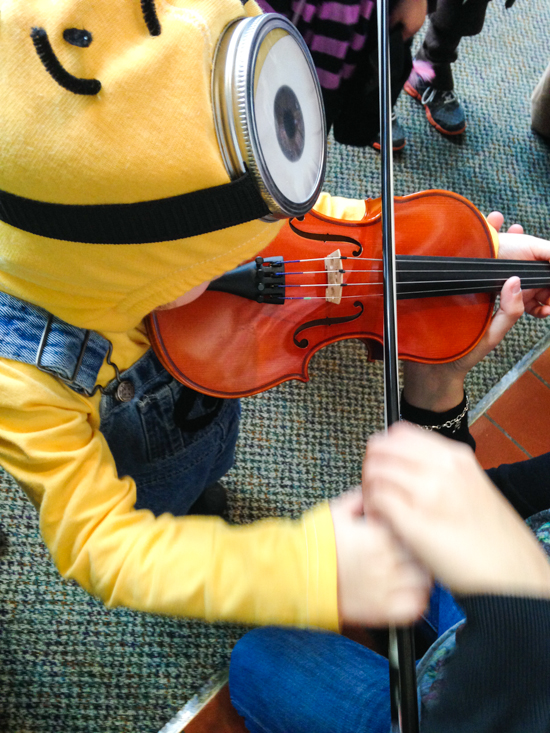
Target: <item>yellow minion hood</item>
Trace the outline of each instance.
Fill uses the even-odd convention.
[[[239,0],[31,0],[0,0],[0,189],[8,194],[40,202],[73,205],[128,204],[164,199],[230,182],[215,134],[210,87],[213,54],[221,32],[231,19],[261,12],[252,0],[243,5]],[[187,239],[143,244],[91,244],[45,238],[0,221],[0,290],[40,306],[77,327],[121,333],[137,325],[150,310],[175,299],[198,284],[222,274],[265,247],[278,231],[278,225],[255,221]]]

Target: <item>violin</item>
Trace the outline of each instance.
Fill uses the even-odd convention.
[[[309,360],[319,349],[343,339],[361,339],[374,355],[383,341],[383,296],[381,199],[367,200],[364,218],[356,222],[337,220],[311,210],[303,219],[287,221],[275,239],[255,259],[213,281],[206,292],[194,302],[173,310],[153,312],[148,318],[147,327],[153,349],[168,372],[179,381],[200,392],[220,397],[242,397],[262,392],[291,379],[307,381]],[[508,277],[519,275],[524,289],[550,285],[550,263],[496,259],[494,236],[483,215],[461,195],[434,189],[394,199],[397,313],[399,322],[398,349],[399,358],[433,364],[457,360],[473,349],[482,337],[492,317],[495,299]]]

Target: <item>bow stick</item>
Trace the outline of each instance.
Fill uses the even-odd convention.
[[[380,106],[382,229],[384,299],[384,337],[383,341],[384,367],[385,417],[386,429],[400,419],[399,396],[396,277],[394,223],[392,115],[389,42],[389,0],[379,0],[377,15]],[[391,712],[392,733],[418,733],[419,727],[414,642],[412,627],[390,628],[389,646]]]

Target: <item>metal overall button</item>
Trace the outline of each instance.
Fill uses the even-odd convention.
[[[118,386],[116,390],[115,395],[116,399],[120,402],[128,402],[133,399],[135,393],[135,389],[133,385],[130,381],[121,381]]]

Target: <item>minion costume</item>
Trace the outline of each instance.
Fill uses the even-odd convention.
[[[0,0],[0,220],[0,464],[13,476],[39,511],[41,532],[60,572],[111,606],[121,605],[144,611],[214,620],[338,627],[335,536],[328,504],[321,504],[298,520],[268,519],[243,527],[228,526],[220,517],[184,516],[202,489],[230,469],[238,427],[238,402],[227,400],[212,419],[212,406],[199,395],[187,417],[207,426],[187,433],[173,417],[184,389],[163,370],[151,350],[142,320],[149,312],[260,252],[278,232],[278,224],[255,220],[181,239],[139,238],[156,220],[141,213],[126,224],[127,243],[98,243],[36,233],[33,222],[41,220],[41,204],[83,207],[70,228],[85,230],[87,213],[107,204],[125,205],[167,199],[229,182],[214,129],[210,82],[213,53],[219,35],[231,19],[261,12],[252,0],[141,0],[85,2],[81,0]],[[361,219],[364,202],[347,202],[322,195],[317,207],[328,215]],[[18,207],[21,200],[38,202],[30,216]]]

